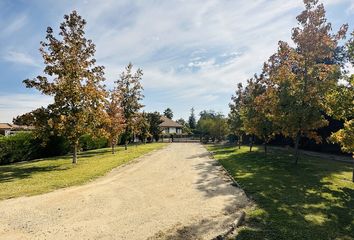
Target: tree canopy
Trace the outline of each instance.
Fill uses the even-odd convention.
[[[121,100],[120,105],[123,111],[125,122],[124,138],[125,146],[127,150],[127,144],[133,137],[134,130],[136,121],[135,120],[139,111],[144,105],[140,103],[144,96],[142,92],[143,88],[141,84],[141,81],[143,74],[142,70],[140,68],[134,73],[132,72],[133,66],[130,62],[126,67],[124,72],[122,72],[119,79],[115,82],[117,85],[117,91],[120,96]]]
[[[194,108],[191,108],[190,115],[188,121],[189,126],[191,130],[194,130],[196,127],[196,119],[194,111]]]
[[[168,108],[164,111],[163,115],[164,113],[164,116],[170,119],[174,118],[173,117],[173,111],[169,108]]]
[[[84,28],[87,22],[75,11],[70,14],[64,16],[64,22],[60,24],[59,38],[56,37],[52,28],[48,27],[45,41],[41,42],[40,50],[45,64],[44,72],[45,76],[39,76],[31,80],[23,80],[27,88],[35,88],[45,95],[53,96],[54,102],[47,107],[39,109],[31,113],[37,133],[42,135],[53,134],[57,134],[63,136],[70,142],[73,147],[73,163],[77,163],[77,150],[80,136],[86,133],[97,135],[106,116],[104,109],[107,93],[103,85],[104,77],[104,66],[96,66],[96,60],[94,59],[95,47],[91,40],[86,40]]]

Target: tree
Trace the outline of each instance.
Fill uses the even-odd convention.
[[[228,127],[226,118],[221,114],[220,113],[216,115],[211,126],[212,127],[210,131],[211,135],[211,137],[217,141],[218,142],[220,142],[225,139],[225,137],[228,133]]]
[[[159,140],[162,130],[160,127],[160,125],[163,121],[162,122],[160,113],[156,112],[152,112],[154,113],[148,113],[147,115],[150,127],[149,131],[153,138],[156,142]]]
[[[196,130],[196,120],[194,110],[194,108],[191,109],[191,114],[189,118],[188,122],[190,129],[194,130],[195,128]]]
[[[201,118],[198,120],[197,129],[201,136],[201,141],[204,143],[208,143],[210,138],[211,138],[211,130],[213,126],[213,119],[211,118]],[[212,140],[213,142],[213,139]]]
[[[243,133],[244,135],[243,123],[241,119],[241,105],[243,90],[242,84],[240,83],[239,82],[235,95],[232,96],[231,101],[233,101],[229,104],[230,112],[228,115],[228,122],[229,128],[232,134],[233,134],[237,137],[237,141],[239,149],[241,148],[242,138]]]
[[[202,111],[200,114],[200,118],[198,121],[197,126],[197,130],[200,132],[202,141],[206,143],[210,140],[214,142],[217,141],[219,142],[222,141],[227,133],[228,128],[227,125],[227,121],[221,113],[215,113],[214,111],[210,110],[208,111]]]
[[[164,114],[163,112],[164,116],[170,119],[174,118],[173,117],[173,113],[171,109],[169,108],[167,108],[164,112]]]
[[[354,74],[348,76],[343,76],[347,83],[343,84],[337,85],[335,89],[327,94],[326,99],[327,113],[336,119],[344,121],[344,127],[338,131],[332,134],[330,138],[331,141],[340,144],[342,151],[346,152],[351,153],[354,161]],[[353,67],[354,65],[354,31],[352,37],[347,44],[348,59]],[[353,171],[352,181],[354,182],[354,166]]]
[[[125,122],[124,138],[125,148],[127,150],[128,141],[133,137],[133,132],[134,128],[135,120],[139,111],[143,106],[140,102],[144,97],[142,93],[143,89],[140,81],[141,81],[143,73],[140,68],[133,74],[132,71],[133,66],[130,62],[125,69],[125,72],[121,72],[120,79],[115,82],[117,85],[117,90],[121,98],[121,107],[123,111]]]
[[[110,93],[110,98],[106,105],[107,121],[106,119],[105,129],[108,135],[108,139],[111,147],[112,149],[112,154],[115,154],[115,147],[117,143],[118,139],[120,135],[123,131],[125,126],[124,125],[125,121],[124,117],[123,110],[121,107],[121,99],[119,93],[115,87]]]
[[[183,126],[182,131],[183,133],[187,134],[191,134],[192,132],[190,128],[188,123],[182,118],[181,118],[176,121],[176,122],[181,125]]]
[[[104,66],[96,66],[96,60],[94,59],[95,47],[91,40],[87,40],[84,36],[84,27],[87,23],[75,10],[70,14],[64,16],[64,21],[60,26],[60,31],[59,35],[61,39],[56,38],[51,27],[47,28],[46,40],[41,43],[40,51],[44,60],[45,65],[44,72],[47,76],[39,76],[32,80],[23,80],[27,88],[35,88],[43,94],[53,96],[54,102],[45,109],[41,109],[33,113],[35,127],[45,123],[45,127],[41,127],[36,129],[37,134],[47,134],[47,131],[42,132],[42,130],[50,128],[52,133],[60,135],[66,138],[72,146],[73,150],[73,163],[77,163],[77,151],[80,136],[86,133],[94,135],[98,135],[103,122],[106,117],[104,109],[105,98],[107,94],[102,83],[104,80]],[[41,114],[41,118],[36,118]]]
[[[181,125],[183,125],[187,124],[185,120],[182,118],[181,118],[176,121],[176,122]]]
[[[318,0],[304,0],[305,5],[305,9],[297,18],[300,25],[292,30],[292,39],[295,44],[295,48],[290,47],[286,42],[279,42],[279,47],[277,53],[270,57],[264,68],[265,75],[264,82],[267,86],[267,98],[271,100],[269,106],[272,112],[271,117],[272,121],[279,127],[282,134],[290,137],[294,140],[295,146],[295,163],[298,163],[299,153],[298,149],[300,139],[303,135],[314,139],[318,142],[321,141],[315,130],[328,124],[323,115],[324,103],[324,96],[335,87],[337,81],[340,75],[340,65],[337,60],[336,51],[338,48],[338,41],[344,38],[347,28],[344,24],[336,35],[331,34],[331,24],[326,21],[324,8],[322,4],[318,4]]]
[[[273,123],[270,118],[271,115],[270,108],[263,106],[270,101],[265,93],[266,91],[266,86],[261,84],[263,77],[262,73],[258,78],[257,74],[253,79],[248,79],[248,84],[244,90],[241,98],[240,105],[240,113],[244,131],[251,135],[257,136],[258,138],[263,140],[265,153],[267,153],[267,145],[274,135],[275,127]],[[250,152],[252,149],[252,140],[250,146]]]
[[[136,120],[137,121],[136,125],[136,129],[137,129],[136,133],[139,139],[145,144],[147,139],[153,136],[151,135],[150,131],[149,133],[150,127],[148,115],[144,112],[141,114],[139,114]]]

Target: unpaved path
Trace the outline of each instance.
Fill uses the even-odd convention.
[[[215,161],[209,158],[206,150],[200,144],[192,143],[176,143],[146,156],[131,164],[115,169],[104,177],[83,186],[72,187],[37,196],[11,199],[0,202],[0,239],[81,239],[210,239],[225,231],[233,220],[239,210],[247,205],[247,198],[241,190],[231,186],[230,182]]]

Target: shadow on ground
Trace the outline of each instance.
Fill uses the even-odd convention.
[[[65,170],[71,166],[71,162],[72,156],[70,155],[66,155],[64,156],[56,157],[52,157],[44,159],[40,159],[31,161],[21,162],[5,165],[0,166],[0,183],[15,181],[16,180],[28,178],[35,174],[43,172],[58,171]],[[78,154],[79,161],[84,158],[87,159],[95,157],[109,153],[111,149],[100,149],[86,152],[82,152]],[[62,165],[62,160],[67,161],[67,165]],[[61,163],[58,162],[61,161]]]
[[[208,239],[210,238],[202,238],[207,233],[211,233],[212,237],[210,239],[214,239],[220,234],[224,234],[229,230],[232,223],[246,207],[248,207],[252,204],[242,190],[233,186],[233,183],[222,168],[220,163],[210,158],[210,152],[205,152],[200,154],[192,155],[187,159],[206,158],[205,162],[193,165],[199,175],[193,185],[203,194],[206,199],[215,198],[222,196],[226,196],[230,197],[230,201],[227,202],[220,213],[211,218],[207,218],[196,221],[189,225],[176,224],[176,225],[166,231],[159,231],[153,236],[148,238],[148,240],[191,240]],[[219,229],[218,233],[215,233],[215,229]]]
[[[291,153],[275,151],[265,156],[263,152],[248,152],[246,147],[239,150],[235,148],[218,146],[211,149],[215,152],[215,156],[235,178],[248,195],[252,197],[258,207],[250,213],[247,219],[247,227],[240,230],[239,234],[236,239],[321,239],[354,239],[354,184],[350,181],[351,165],[342,163],[325,161],[312,157],[303,156],[298,165],[294,165]]]

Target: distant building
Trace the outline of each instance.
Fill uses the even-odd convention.
[[[6,136],[14,134],[19,131],[29,131],[34,129],[34,127],[30,126],[24,126],[6,123],[0,123],[0,135],[2,135]]]
[[[162,116],[161,119],[163,121],[159,126],[161,127],[163,135],[164,134],[182,134],[182,130],[183,126],[172,120],[164,116]]]

